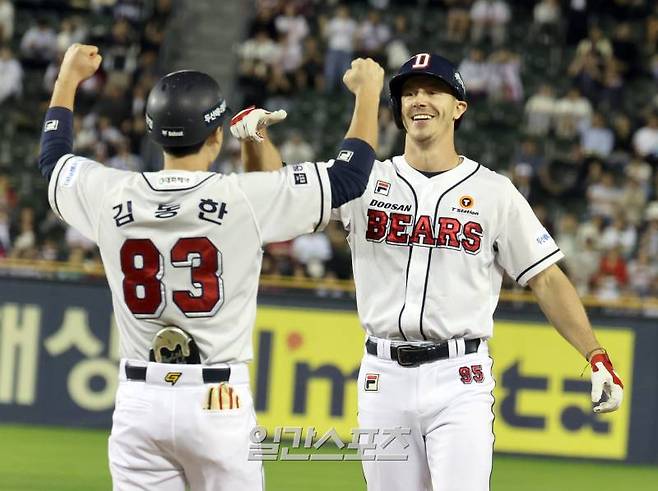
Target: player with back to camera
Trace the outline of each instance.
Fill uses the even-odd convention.
[[[370,491],[483,491],[489,489],[493,447],[493,380],[487,342],[493,333],[493,319],[504,271],[522,286],[529,285],[545,315],[560,334],[589,361],[592,369],[592,399],[595,412],[615,411],[622,402],[623,386],[607,354],[596,339],[577,293],[556,262],[564,256],[521,195],[507,178],[456,152],[453,135],[467,108],[465,85],[453,64],[441,56],[421,52],[407,61],[390,81],[391,104],[397,126],[406,132],[404,154],[382,162],[376,160],[364,195],[333,211],[333,217],[342,221],[349,234],[359,317],[368,337],[358,380],[358,427],[374,429],[410,428],[407,462],[363,461],[364,474]],[[379,432],[375,444],[391,438]],[[541,346],[535,346],[537,356],[542,356]],[[393,444],[390,453],[402,453]]]
[[[45,120],[39,164],[49,181],[48,199],[55,213],[99,245],[111,293],[120,339],[119,383],[108,451],[114,490],[178,491],[186,489],[216,491],[262,490],[264,486],[261,462],[248,459],[249,433],[256,424],[246,364],[252,357],[251,334],[256,312],[256,299],[263,244],[322,229],[330,219],[330,210],[362,194],[371,169],[377,140],[377,115],[384,71],[372,60],[355,59],[343,80],[356,97],[352,121],[334,166],[306,162],[275,171],[226,176],[206,171],[221,149],[226,103],[215,80],[202,72],[178,71],[163,77],[150,92],[145,113],[150,136],[164,148],[163,171],[142,173],[116,170],[72,154],[74,98],[77,86],[97,70],[102,60],[95,46],[73,45],[65,54]],[[240,136],[262,141],[261,127],[282,118],[281,114],[257,110],[241,112],[233,121],[232,132]],[[281,164],[276,150],[267,142],[245,154]]]

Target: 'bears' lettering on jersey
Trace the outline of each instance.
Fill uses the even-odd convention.
[[[366,240],[373,242],[385,242],[391,245],[414,245],[461,250],[469,254],[476,254],[480,251],[483,228],[478,222],[470,221],[463,224],[458,219],[450,217],[440,217],[434,222],[430,216],[422,215],[415,222],[413,216],[409,214],[393,213],[389,214],[384,211],[369,208],[367,213],[368,219],[366,234]],[[433,230],[433,223],[437,223],[436,230]],[[414,227],[410,232],[410,226]]]

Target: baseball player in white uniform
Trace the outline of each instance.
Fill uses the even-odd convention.
[[[263,490],[262,463],[248,460],[249,432],[256,425],[246,364],[252,357],[251,333],[256,311],[256,299],[263,244],[323,229],[330,217],[330,210],[362,194],[371,169],[376,145],[378,104],[383,82],[383,70],[371,60],[355,60],[343,79],[356,98],[354,116],[334,166],[301,163],[273,172],[227,175],[206,172],[222,147],[222,122],[228,109],[216,82],[205,73],[190,71],[174,72],[161,79],[148,96],[146,118],[151,138],[164,147],[164,171],[147,173],[120,171],[72,154],[72,112],[77,85],[96,71],[102,59],[95,46],[73,45],[64,57],[45,122],[39,164],[49,183],[49,204],[60,217],[99,245],[112,297],[120,341],[120,379],[108,450],[114,490],[183,491],[187,486],[193,490]],[[242,112],[234,121],[233,132],[260,141],[262,126],[282,117],[260,110]],[[279,157],[265,146],[259,151],[263,159]]]
[[[380,430],[410,429],[406,449],[393,445],[390,433],[375,436],[379,460],[364,460],[363,467],[368,489],[379,491],[427,490],[440,491],[488,491],[493,449],[493,380],[487,342],[493,333],[493,319],[504,272],[522,286],[529,285],[544,313],[561,335],[585,357],[591,366],[593,412],[608,412],[618,409],[623,399],[623,383],[615,371],[606,350],[597,341],[575,289],[556,264],[564,255],[509,179],[456,152],[453,137],[467,108],[465,85],[453,64],[436,54],[420,53],[408,60],[390,82],[391,103],[397,126],[406,132],[404,154],[382,162],[376,160],[364,195],[331,212],[346,228],[351,249],[359,317],[366,332],[366,344],[358,382],[358,418],[360,428]],[[386,455],[407,454],[408,460],[385,461]],[[392,445],[381,452],[386,441]]]
[[[408,462],[363,461],[368,490],[488,491],[493,449],[493,381],[487,341],[493,334],[493,318],[504,272],[522,286],[529,285],[550,322],[591,364],[594,412],[617,410],[622,400],[622,383],[592,331],[584,309],[571,283],[556,264],[564,255],[509,179],[456,152],[453,134],[467,108],[466,93],[461,77],[448,59],[424,52],[409,59],[390,82],[391,102],[398,127],[406,131],[404,154],[374,165],[365,194],[332,212],[344,224],[351,249],[359,317],[368,337],[358,381],[358,418],[360,428],[390,429],[399,427],[410,428]],[[391,445],[390,452],[399,454],[402,448]],[[380,434],[376,442],[391,438]]]

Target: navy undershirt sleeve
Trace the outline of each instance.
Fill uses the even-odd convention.
[[[337,208],[350,201],[361,196],[366,188],[375,158],[375,152],[371,146],[363,140],[355,138],[349,138],[344,140],[333,165],[327,169],[332,192],[332,208]]]
[[[49,180],[52,174],[58,160],[64,155],[72,153],[73,145],[73,111],[62,107],[53,107],[48,109],[46,115],[40,144],[39,163],[38,161],[39,168],[43,176]]]

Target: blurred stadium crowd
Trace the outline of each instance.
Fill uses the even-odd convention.
[[[458,151],[512,178],[567,255],[563,265],[581,293],[612,300],[623,295],[658,296],[658,15],[658,3],[652,0],[377,0],[362,1],[262,0],[255,2],[255,15],[246,26],[245,39],[236,45],[236,84],[241,96],[232,107],[254,104],[271,109],[286,108],[290,118],[271,130],[286,162],[330,159],[347,126],[351,112],[351,99],[341,85],[341,75],[355,56],[369,56],[380,62],[390,75],[415,52],[438,51],[458,64],[467,87],[469,108],[457,135]],[[45,102],[56,75],[58,57],[72,41],[98,42],[104,54],[103,71],[80,89],[81,110],[76,116],[76,150],[114,167],[135,170],[157,170],[160,160],[155,149],[144,141],[144,97],[159,74],[157,61],[172,0],[77,0],[48,2],[0,0],[0,106],[2,110],[0,160],[0,256],[57,259],[79,264],[97,260],[95,246],[71,229],[66,230],[45,207],[45,187],[35,171],[35,146]],[[262,273],[287,276],[349,279],[352,273],[343,230],[334,222],[324,233],[304,236],[290,242],[270,245],[265,252]],[[379,156],[383,158],[402,152],[403,140],[383,99]],[[238,143],[231,139],[214,168],[224,172],[241,171]],[[34,16],[34,4],[66,4],[44,17]]]

